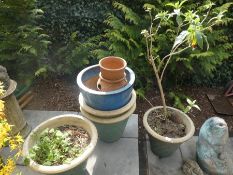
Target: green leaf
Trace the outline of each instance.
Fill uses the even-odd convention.
[[[82,61],[83,65],[88,65],[89,64],[89,60],[87,59],[83,59]]]
[[[31,47],[29,50],[29,53],[34,54],[32,55],[37,56],[37,50],[35,48]]]
[[[195,35],[197,42],[198,46],[202,49],[203,49],[203,40],[202,33],[200,31],[196,31],[195,34]]]
[[[146,3],[143,5],[144,10],[145,9],[146,10],[150,9],[151,11],[152,9],[155,10],[156,9],[154,5]]]
[[[207,45],[207,50],[209,50],[209,43],[207,37],[208,36],[206,36],[203,34],[202,33],[203,38],[204,38]]]
[[[187,30],[185,30],[181,32],[177,38],[176,38],[172,48],[174,48],[178,45],[181,44],[189,33]]]
[[[35,72],[35,76],[39,76],[46,73],[47,72],[47,68],[45,67],[43,67],[39,69]]]
[[[177,7],[175,3],[167,3],[166,6],[168,6],[176,8]]]
[[[180,26],[182,24],[182,20],[181,16],[178,16],[177,14],[176,18],[177,24]]]
[[[189,0],[184,0],[180,2],[179,7],[181,8],[184,3],[188,1]]]
[[[73,32],[71,35],[71,40],[74,41],[77,37],[77,33],[79,32]]]
[[[21,47],[20,51],[23,50],[28,51],[32,46],[31,45],[23,44],[22,45],[22,49]]]
[[[197,105],[195,104],[192,106],[201,111],[200,107]]]
[[[189,105],[191,105],[193,103],[188,97],[186,100]]]

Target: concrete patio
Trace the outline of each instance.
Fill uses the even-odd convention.
[[[88,160],[86,168],[89,175],[139,175],[138,136],[138,118],[136,114],[135,114],[130,117],[123,135],[119,141],[112,143],[105,143],[99,140],[96,148],[93,154]],[[160,159],[151,152],[148,139],[147,141],[148,175],[183,175],[181,168],[183,160],[190,159],[195,159],[196,141],[198,137],[193,137],[192,139],[182,145],[172,156],[165,158]],[[33,128],[45,120],[57,115],[65,114],[70,113],[74,114],[78,114],[77,112],[61,111],[45,111],[25,110],[24,113],[29,125]],[[35,172],[31,170],[27,167],[23,165],[22,161],[19,161],[17,167],[17,171],[21,171],[23,175],[40,175],[40,173]],[[233,161],[233,138],[231,138],[228,145],[229,154]],[[9,150],[6,148],[0,153],[7,156]]]

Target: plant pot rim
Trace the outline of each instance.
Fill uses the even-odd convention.
[[[102,58],[99,62],[99,64],[100,68],[101,68],[108,71],[119,71],[125,69],[127,65],[127,63],[123,58],[115,56],[109,56]],[[115,58],[121,60],[123,62],[123,66],[121,68],[115,69],[110,69],[102,66],[102,62],[106,60],[107,59],[109,58]]]
[[[132,96],[130,100],[127,104],[120,108],[115,110],[108,111],[98,110],[91,107],[86,104],[84,100],[83,96],[80,92],[79,97],[79,101],[80,105],[82,108],[83,109],[88,113],[95,115],[102,118],[116,117],[121,114],[125,113],[127,111],[135,104],[136,100],[136,93],[134,89],[132,92]]]
[[[17,82],[11,79],[10,78],[10,83],[8,88],[2,96],[0,96],[0,100],[5,98],[10,95],[15,91],[17,86]]]
[[[135,79],[135,75],[133,71],[128,67],[126,67],[126,69],[129,73],[130,77],[130,79],[126,86],[123,87],[119,89],[112,91],[107,92],[97,91],[89,88],[85,86],[83,82],[82,81],[82,77],[84,73],[88,70],[98,67],[100,66],[97,63],[96,65],[90,66],[84,69],[78,74],[77,79],[77,83],[79,87],[83,90],[92,94],[104,96],[116,94],[120,93],[127,90],[128,89],[133,86]]]
[[[60,165],[52,166],[47,166],[41,165],[35,162],[34,160],[30,159],[29,167],[38,172],[48,174],[53,174],[62,173],[74,168],[84,162],[91,154],[94,150],[95,146],[96,146],[98,137],[97,130],[93,123],[87,119],[80,115],[72,114],[65,114],[63,115],[59,115],[52,118],[43,122],[40,124],[34,129],[32,131],[27,138],[24,143],[23,148],[23,155],[24,157],[28,155],[30,149],[29,144],[30,139],[38,132],[40,132],[46,128],[47,124],[51,123],[52,124],[55,120],[65,118],[71,118],[74,120],[83,120],[90,128],[91,133],[89,133],[91,139],[89,144],[85,149],[83,153],[69,163]]]
[[[112,124],[120,122],[128,118],[132,115],[136,108],[136,101],[131,108],[126,112],[125,113],[113,118],[103,118],[97,117],[91,114],[90,114],[87,112],[80,106],[80,110],[83,115],[90,120],[96,123],[103,124]]]
[[[152,136],[156,138],[161,141],[169,143],[182,143],[186,141],[192,137],[194,135],[195,129],[194,125],[192,121],[188,115],[181,111],[175,108],[167,106],[167,108],[173,111],[180,113],[182,113],[183,116],[187,118],[188,122],[189,122],[191,127],[190,126],[190,130],[185,136],[178,138],[171,138],[163,136],[162,136],[158,134],[153,130],[152,130],[147,121],[149,113],[154,110],[163,108],[163,106],[155,106],[157,107],[153,107],[146,111],[146,112],[143,117],[143,124],[148,133]]]

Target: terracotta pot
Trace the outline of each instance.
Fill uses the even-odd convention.
[[[99,78],[97,82],[97,89],[100,91],[106,92],[113,91],[119,89],[123,87],[127,84],[126,74],[124,72],[124,77],[122,79],[116,80],[108,80],[103,78],[101,72],[99,75]]]
[[[103,58],[99,61],[100,70],[103,78],[107,80],[119,80],[124,78],[125,76],[125,69],[127,65],[127,64],[125,60],[119,57],[111,56]]]

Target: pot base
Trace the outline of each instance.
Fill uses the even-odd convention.
[[[86,165],[87,161],[84,162],[76,167],[72,169],[65,172],[54,174],[57,175],[87,175],[88,174],[86,169]]]
[[[156,155],[161,158],[163,157],[167,157],[171,155],[179,148],[180,144],[176,144],[166,143],[162,142],[157,139],[152,137],[152,136],[149,135],[150,145],[151,151]]]
[[[106,142],[111,143],[119,140],[123,134],[124,131],[127,123],[128,122],[128,118],[118,123],[112,124],[102,124],[94,122],[95,125],[97,129],[99,137],[100,140]]]

